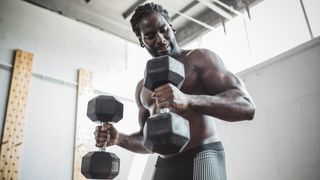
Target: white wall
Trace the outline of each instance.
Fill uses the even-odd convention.
[[[7,102],[8,97],[8,93],[9,89],[8,88],[10,83],[11,75],[10,71],[5,69],[0,68],[0,84],[1,82],[0,91],[0,125],[0,132],[2,132],[3,124],[3,120],[5,113]]]
[[[28,101],[21,163],[20,168],[20,180],[37,179],[70,180],[72,175],[74,132],[76,105],[76,86],[71,84],[77,81],[77,69],[84,68],[93,71],[93,88],[129,99],[123,102],[125,106],[125,114],[123,120],[116,124],[120,132],[130,133],[138,130],[137,113],[136,106],[133,100],[136,82],[142,78],[145,61],[150,58],[145,50],[134,44],[84,24],[22,1],[13,0],[0,0],[0,99],[0,127],[3,126],[7,97],[11,75],[9,66],[13,63],[14,49],[21,49],[34,53],[33,73],[40,74],[65,81],[66,84],[41,79],[36,75],[32,75]],[[134,154],[118,147],[107,148],[118,155],[122,161],[121,165],[120,174],[116,179],[126,179],[130,170]],[[94,144],[94,138],[92,134],[92,144]],[[97,126],[93,122],[91,126]]]
[[[312,39],[311,38],[301,4],[301,0],[265,0],[250,8],[251,18],[250,20],[246,13],[242,17],[238,16],[229,21],[226,22],[226,34],[221,26],[214,30],[198,38],[200,42],[199,46],[210,49],[218,54],[222,59],[228,68],[233,72],[239,72],[260,63]],[[320,21],[318,20],[320,16],[320,11],[317,10],[320,5],[320,1],[316,0],[303,0],[306,12],[314,37],[318,37],[320,34]]]
[[[298,180],[302,179],[315,180],[320,179],[320,174],[319,170],[320,164],[320,120],[319,106],[320,98],[320,73],[319,69],[320,65],[320,37],[292,50],[239,74],[244,81],[257,106],[257,110],[255,118],[252,122],[228,123],[219,123],[220,134],[226,148],[228,172],[230,179],[247,180],[261,179]]]
[[[320,13],[318,9],[318,8],[320,5],[320,1],[316,0],[303,0],[303,1],[309,21],[312,31],[314,37],[316,37],[320,36],[320,26],[319,19]]]

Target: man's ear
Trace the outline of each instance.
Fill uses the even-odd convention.
[[[144,43],[142,41],[141,37],[139,37],[140,46],[143,48],[145,47]]]
[[[170,24],[170,26],[174,33],[176,33],[176,31],[172,24]]]

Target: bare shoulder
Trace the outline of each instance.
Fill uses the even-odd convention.
[[[196,49],[190,50],[187,54],[187,56],[191,58],[188,59],[191,59],[193,65],[199,70],[206,70],[209,68],[213,70],[222,71],[226,71],[224,64],[218,55],[212,51],[208,49],[198,48],[200,49]]]
[[[196,49],[189,52],[190,61],[191,61],[198,73],[205,91],[209,94],[215,94],[223,92],[229,89],[242,89],[243,84],[239,78],[234,74],[227,69],[222,61],[218,55],[210,50],[206,49]]]

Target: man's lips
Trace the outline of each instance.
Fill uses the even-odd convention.
[[[170,46],[169,45],[165,45],[165,46],[160,47],[156,50],[159,52],[164,52],[169,50]]]

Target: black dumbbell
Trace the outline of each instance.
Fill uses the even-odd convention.
[[[112,179],[119,174],[120,163],[120,159],[113,153],[105,152],[105,147],[101,147],[100,151],[90,152],[85,155],[82,159],[81,172],[86,178],[99,179]],[[115,123],[122,119],[123,115],[123,104],[111,96],[100,95],[94,98],[88,102],[87,115],[93,122],[97,122],[102,124],[109,123],[107,124]]]
[[[144,131],[143,141],[144,139],[144,146],[153,151],[164,155],[172,154],[180,152],[186,146],[190,139],[189,122],[182,117],[172,112],[167,109],[161,109],[159,114],[156,114],[148,118],[144,126],[143,133]],[[144,87],[152,91],[159,86],[167,83],[171,83],[179,88],[182,86],[184,79],[185,74],[184,71],[184,67],[182,63],[169,56],[163,56],[148,60],[145,71]]]

